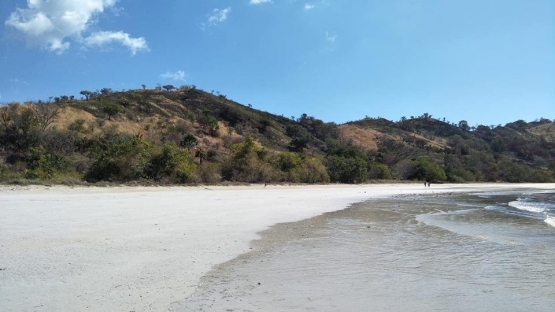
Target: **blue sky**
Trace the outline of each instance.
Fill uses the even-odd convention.
[[[140,88],[142,83],[151,89],[158,84],[193,85],[208,91],[215,90],[238,102],[280,115],[295,116],[305,113],[327,121],[344,122],[368,117],[383,117],[393,120],[427,113],[454,122],[465,119],[471,124],[502,124],[520,119],[531,121],[540,117],[555,118],[555,0],[259,0],[167,0],[163,1],[127,0],[0,0],[0,102],[37,100],[60,95],[78,95],[81,90],[95,90],[107,87],[117,90]]]

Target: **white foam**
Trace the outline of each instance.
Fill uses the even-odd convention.
[[[498,210],[503,209],[503,207],[492,205],[488,206],[485,206],[484,209],[487,210]]]
[[[541,206],[543,205],[538,203],[528,202],[517,200],[518,201],[513,201],[508,203],[508,205],[514,208],[521,210],[529,211],[530,212],[541,213],[545,212],[546,208]]]
[[[555,217],[550,216],[546,216],[548,217],[543,221],[553,227],[555,227]]]

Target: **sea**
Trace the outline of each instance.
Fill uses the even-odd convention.
[[[348,209],[329,213],[310,219],[292,223],[279,224],[261,234],[261,239],[253,242],[253,251],[220,265],[205,276],[195,293],[184,301],[172,305],[171,311],[555,311],[555,191],[527,190],[520,191],[421,196],[399,196],[391,199],[371,200],[353,205]]]

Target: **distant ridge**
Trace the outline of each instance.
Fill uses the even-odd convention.
[[[53,98],[47,102],[11,103],[0,108],[0,180],[4,183],[43,183],[132,182],[164,184],[241,182],[254,183],[325,183],[329,182],[356,183],[378,180],[426,180],[432,182],[468,182],[491,181],[520,182],[555,182],[555,122],[544,118],[528,123],[521,120],[504,125],[470,127],[465,120],[454,123],[437,119],[426,113],[420,116],[402,117],[398,122],[379,118],[367,118],[343,124],[327,123],[306,114],[294,119],[275,115],[233,101],[218,93],[214,94],[189,86],[178,88],[169,85],[164,87],[117,92],[107,88],[97,91],[82,90],[83,99],[63,96]]]

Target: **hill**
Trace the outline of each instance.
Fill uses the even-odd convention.
[[[270,182],[319,183],[333,182],[354,183],[382,179],[442,181],[457,182],[472,181],[555,182],[555,123],[547,119],[531,122],[517,121],[506,125],[469,127],[465,120],[455,124],[435,119],[427,113],[395,122],[379,118],[368,118],[340,125],[325,122],[306,114],[294,119],[263,112],[233,101],[220,94],[212,94],[188,85],[177,89],[170,85],[163,88],[133,90],[118,92],[105,88],[95,92],[82,90],[83,100],[65,96],[53,98],[47,102],[11,103],[0,108],[0,181],[11,182],[26,180],[58,183],[151,181],[155,183],[218,183],[226,181],[255,183]]]

